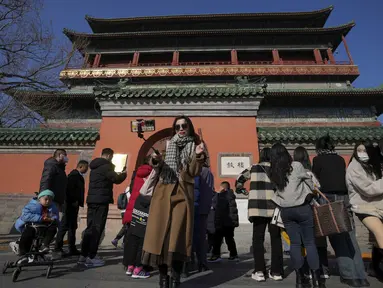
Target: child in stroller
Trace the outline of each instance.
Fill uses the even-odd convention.
[[[21,267],[30,266],[41,266],[45,265],[49,266],[47,276],[49,275],[53,265],[51,261],[46,261],[44,254],[49,253],[49,246],[53,239],[57,231],[59,216],[58,208],[53,204],[54,194],[51,190],[44,190],[38,194],[38,196],[34,198],[23,208],[21,216],[17,220],[15,224],[15,228],[22,233],[21,238],[16,242],[11,242],[10,245],[12,249],[17,255],[22,256],[15,262],[9,263],[5,263],[3,270],[3,274],[9,268],[17,268],[14,273],[13,280],[16,280],[21,271]],[[42,261],[38,261],[40,256]]]

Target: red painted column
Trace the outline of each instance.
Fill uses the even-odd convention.
[[[273,64],[281,64],[281,60],[279,56],[279,51],[277,49],[273,49],[272,51],[273,59]]]
[[[317,64],[323,64],[323,60],[321,55],[319,49],[314,49],[314,54],[315,60]]]
[[[172,66],[178,66],[179,64],[179,51],[174,51],[173,53]]]
[[[335,58],[332,52],[332,49],[330,48],[327,49],[327,53],[329,60],[330,64],[331,64],[335,65],[336,63]]]
[[[99,67],[100,62],[101,54],[96,54],[95,59],[94,57],[93,67],[95,68]]]
[[[351,53],[350,52],[345,38],[343,34],[342,37],[342,41],[344,45],[346,51],[350,62],[353,65],[354,64],[353,60],[351,56]]]
[[[237,52],[234,48],[232,51],[231,49],[231,64],[234,65],[238,65],[238,57]]]
[[[139,61],[139,52],[135,52],[133,56],[132,66],[137,66]]]

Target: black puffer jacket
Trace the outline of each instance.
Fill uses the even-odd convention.
[[[48,189],[54,192],[55,196],[54,201],[60,204],[64,204],[65,198],[66,196],[67,178],[65,171],[65,164],[58,162],[55,158],[51,157],[44,162],[44,166],[40,183],[40,192],[44,190]]]
[[[109,161],[103,158],[97,158],[92,160],[89,166],[91,170],[90,175],[89,186],[89,190],[87,198],[87,204],[111,204],[114,202],[113,197],[113,184],[120,184],[126,179],[127,175],[126,173],[119,174],[114,171],[115,166]]]
[[[234,228],[239,226],[239,222],[238,211],[236,201],[236,197],[233,190],[229,190],[223,191],[219,193],[215,193],[213,200],[213,206],[215,211],[214,215],[215,229],[219,230],[228,227]]]
[[[68,181],[66,199],[66,203],[68,204],[72,204],[76,202],[78,202],[79,206],[82,207],[84,206],[84,202],[85,184],[84,178],[77,169],[75,169],[71,171],[71,172],[68,176]]]

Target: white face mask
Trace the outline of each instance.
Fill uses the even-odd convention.
[[[86,176],[86,173],[81,173],[80,171],[80,175],[84,177]]]
[[[358,152],[357,154],[360,161],[365,162],[367,162],[369,159],[369,157],[367,153],[365,152]]]

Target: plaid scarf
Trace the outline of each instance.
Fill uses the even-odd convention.
[[[337,155],[337,152],[335,150],[323,149],[319,149],[316,151],[318,155]]]
[[[170,141],[167,149],[164,163],[160,176],[160,181],[165,184],[174,184],[178,181],[180,174],[181,170],[186,168],[190,161],[192,154],[195,150],[194,137],[187,136],[181,137],[176,133]]]

